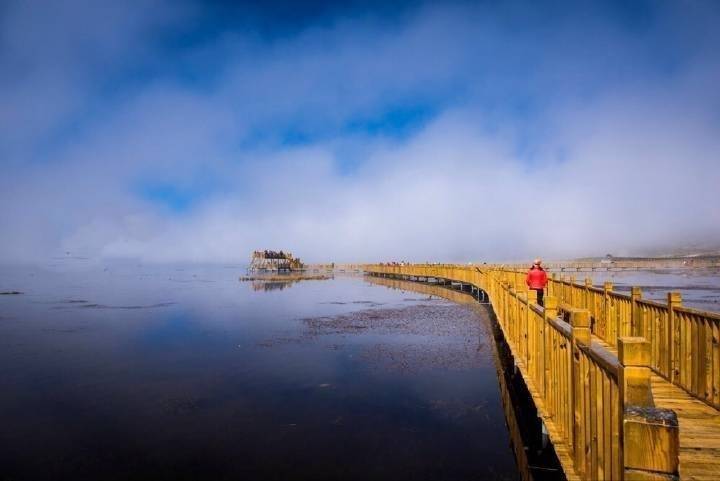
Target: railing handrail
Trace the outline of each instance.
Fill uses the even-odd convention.
[[[639,304],[653,307],[661,309],[667,310],[668,308],[667,304],[655,300],[645,299],[638,299],[636,302]],[[630,299],[629,295],[627,298]]]
[[[549,325],[556,330],[563,336],[569,340],[572,338],[571,327],[568,323],[559,318],[554,318],[548,320]]]
[[[706,317],[715,320],[720,321],[720,313],[711,312],[686,306],[679,306],[674,308],[675,311],[689,314],[699,316]]]
[[[616,356],[597,341],[593,340],[590,346],[580,344],[580,348],[585,352],[607,373],[613,376],[617,381],[622,366]]]

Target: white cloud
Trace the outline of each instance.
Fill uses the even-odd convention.
[[[518,32],[504,14],[467,7],[426,7],[397,24],[348,19],[269,42],[234,32],[190,51],[171,52],[203,80],[197,85],[161,68],[148,79],[133,82],[105,104],[91,85],[115,78],[104,71],[138,63],[151,63],[161,51],[148,32],[177,24],[179,17],[167,7],[148,9],[130,7],[113,15],[114,20],[47,47],[56,34],[23,43],[22,24],[34,24],[41,13],[23,10],[4,17],[16,29],[6,33],[0,66],[15,65],[24,55],[33,67],[1,78],[10,107],[2,114],[5,174],[0,180],[0,259],[41,261],[62,251],[79,252],[96,257],[136,257],[148,261],[242,261],[255,248],[289,249],[311,261],[428,260],[489,260],[637,252],[702,243],[715,245],[720,237],[720,208],[715,197],[720,174],[720,121],[719,66],[707,44],[718,45],[717,35],[707,33],[699,47],[681,41],[689,28],[681,25],[672,33],[663,22],[675,13],[667,11],[654,28],[638,35],[596,19],[554,24],[557,30],[546,38],[547,27]],[[394,104],[419,100],[436,105],[439,115],[407,138],[353,132],[341,128],[350,119],[372,115]],[[212,187],[189,212],[173,213],[138,197],[136,184],[147,179],[188,188],[212,178]],[[648,50],[665,33],[679,52],[665,72]],[[284,128],[305,130],[314,137],[304,145],[277,144]],[[94,111],[50,150],[48,142],[81,112]],[[350,175],[338,168],[348,150],[366,157]],[[267,132],[267,139],[248,147],[246,135]],[[57,35],[78,27],[78,20],[69,15]],[[84,14],[85,23],[108,13],[96,8]],[[205,62],[218,68],[205,77],[199,72]],[[97,45],[77,50],[88,38]],[[530,155],[520,147],[530,142]]]

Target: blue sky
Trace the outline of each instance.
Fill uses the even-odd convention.
[[[720,102],[719,5],[713,1],[621,2],[262,2],[127,1],[10,1],[0,9],[0,124],[1,202],[0,260],[42,261],[58,252],[77,252],[95,258],[137,258],[148,261],[242,261],[253,248],[288,249],[315,261],[358,261],[397,258],[463,261],[668,251],[680,247],[715,247],[720,236],[720,216],[714,194],[720,175]]]

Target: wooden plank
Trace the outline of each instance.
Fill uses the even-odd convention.
[[[596,474],[598,479],[605,479],[605,473],[605,415],[606,413],[604,403],[604,374],[601,370],[595,369],[595,394],[596,416],[595,446],[596,452]]]
[[[695,373],[697,378],[694,384],[695,389],[692,391],[704,400],[706,397],[706,377],[705,373],[706,369],[706,330],[702,321],[702,320],[695,319],[695,334],[697,349],[694,358],[696,361]]]
[[[602,385],[603,413],[603,470],[604,476],[612,476],[612,419],[611,408],[612,404],[611,391],[611,383],[610,378],[603,374]]]
[[[589,367],[589,429],[590,440],[589,438],[590,453],[590,473],[596,479],[603,479],[598,474],[598,466],[602,459],[598,457],[599,424],[600,426],[602,421],[599,415],[601,411],[598,407],[597,373],[597,369],[592,363]]]
[[[698,332],[698,325],[694,322],[690,321],[690,330],[691,352],[696,354],[691,356],[690,364],[691,366],[691,378],[689,383],[691,392],[696,393],[698,392],[699,368],[699,357],[698,355],[700,347]]]
[[[714,406],[720,406],[720,331],[720,323],[713,321],[712,326],[713,367],[712,372],[712,398]]]
[[[710,323],[707,319],[703,319],[702,326],[704,334],[705,347],[704,368],[704,373],[705,375],[703,380],[704,392],[704,399],[709,402],[712,402],[713,395],[712,392],[713,378],[712,380],[713,372],[713,362],[712,327]]]
[[[620,429],[622,421],[619,407],[622,403],[621,394],[618,386],[612,384],[611,389],[612,408],[611,413],[612,445],[613,479],[620,480],[623,478],[624,467],[621,454],[622,454],[621,445],[621,433]]]
[[[658,376],[654,376],[650,379],[656,406],[675,410],[678,417],[680,441],[680,475],[683,480],[690,479],[706,481],[716,480],[720,471],[720,412],[700,400],[693,397],[683,389]]]
[[[575,434],[573,428],[572,430],[574,412],[573,410],[575,393],[572,387],[572,346],[570,340],[563,340],[564,346],[562,356],[562,360],[564,376],[564,380],[563,393],[565,393],[565,398],[563,403],[565,415],[565,420],[567,428],[568,445],[572,448],[569,448],[574,452],[574,440]]]
[[[692,365],[692,355],[693,351],[692,336],[692,323],[690,319],[685,316],[686,330],[686,349],[685,353],[686,357],[685,361],[686,377],[686,382],[685,386],[687,390],[692,390],[692,378],[693,374]]]
[[[593,366],[588,358],[583,355],[585,365],[584,400],[586,421],[585,422],[586,427],[585,436],[586,436],[584,445],[586,452],[586,472],[592,478],[596,478],[595,473],[596,461],[593,465],[593,454],[594,456],[593,442],[595,418],[595,414],[593,410],[594,405],[592,375]]]

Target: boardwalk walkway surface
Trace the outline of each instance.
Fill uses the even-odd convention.
[[[720,412],[701,401],[691,396],[685,391],[657,375],[651,377],[653,397],[657,406],[670,409],[676,412],[679,423],[679,441],[680,447],[679,458],[680,464],[679,468],[681,480],[720,480]]]
[[[720,316],[681,307],[677,294],[668,295],[668,306],[641,300],[638,292],[625,296],[612,292],[612,287],[595,288],[588,284],[552,280],[544,310],[518,281],[522,273],[499,269],[425,265],[421,266],[366,266],[365,271],[373,275],[444,284],[453,283],[460,289],[469,290],[480,299],[490,301],[501,329],[543,420],[568,479],[706,480],[720,479],[720,355],[718,335]]]
[[[720,479],[720,411],[697,399],[681,388],[671,383],[657,374],[652,374],[651,379],[651,389],[655,406],[672,410],[677,414],[679,429],[679,475],[682,480],[714,481]],[[603,344],[610,352],[617,354],[617,350],[600,339],[595,337],[596,342]]]

